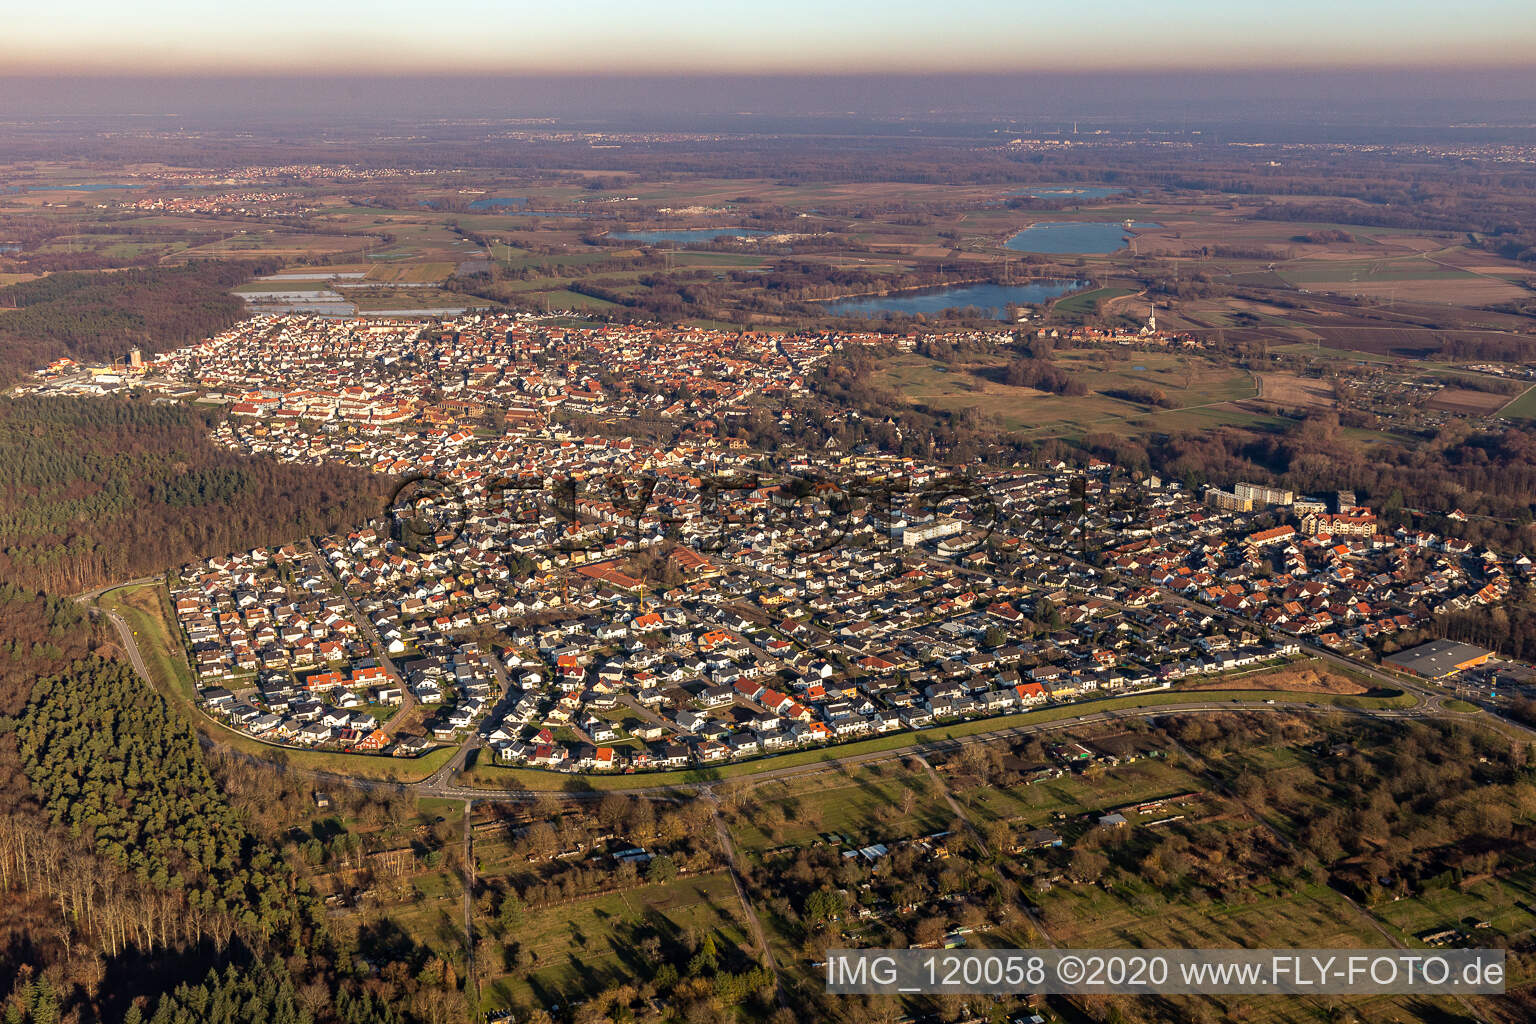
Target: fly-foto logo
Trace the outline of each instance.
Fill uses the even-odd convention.
[[[403,548],[420,554],[451,549],[472,522],[551,522],[544,544],[550,553],[601,553],[625,538],[639,545],[654,537],[675,539],[708,554],[739,548],[745,536],[771,538],[790,559],[801,559],[848,546],[874,550],[913,546],[917,538],[943,540],[946,553],[958,557],[987,547],[1001,520],[1001,511],[980,480],[960,475],[935,479],[916,486],[902,480],[816,476],[771,477],[756,473],[695,477],[686,491],[678,492],[676,479],[649,474],[608,474],[540,476],[520,475],[460,482],[432,474],[416,474],[397,485],[388,506],[395,539]]]

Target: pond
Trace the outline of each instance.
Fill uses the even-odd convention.
[[[1047,254],[1105,254],[1116,251],[1127,244],[1127,236],[1137,230],[1162,227],[1155,223],[1132,222],[1128,227],[1124,222],[1038,222],[1019,232],[1007,240],[1004,247],[1016,251]]]

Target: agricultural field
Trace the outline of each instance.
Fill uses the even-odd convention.
[[[266,278],[250,281],[235,289],[235,294],[256,296],[277,294],[330,292],[334,282],[327,279],[282,279]]]
[[[736,893],[728,872],[717,871],[595,896],[581,897],[563,905],[525,913],[516,930],[516,944],[532,956],[533,968],[524,979],[502,969],[498,963],[489,965],[482,995],[483,1008],[491,1010],[533,1002],[548,1006],[627,981],[645,969],[639,953],[638,933],[660,933],[676,943],[686,932],[711,936],[720,948],[736,948],[748,942]]]
[[[1167,430],[1167,422],[1253,422],[1256,417],[1234,404],[1259,394],[1250,374],[1203,357],[1142,350],[1061,350],[1051,357],[1055,364],[1083,382],[1090,392],[1083,396],[1063,396],[1005,384],[995,379],[1004,364],[998,359],[944,363],[914,353],[897,356],[881,362],[873,383],[892,391],[910,405],[956,411],[970,408],[1000,424],[1005,430],[1029,437],[1079,434],[1117,424]],[[1134,388],[1156,389],[1166,395],[1174,408],[1153,408],[1114,394]]]
[[[1336,399],[1332,387],[1327,381],[1283,373],[1268,373],[1260,375],[1260,397],[1266,402],[1288,409],[1327,410],[1335,407]]]
[[[455,266],[450,262],[413,262],[404,264],[386,263],[379,263],[370,267],[364,280],[370,283],[376,282],[402,284],[431,284],[440,283],[453,273]]]
[[[915,762],[886,762],[847,768],[836,767],[790,780],[736,783],[724,789],[721,798],[736,809],[728,817],[739,848],[749,852],[782,845],[814,842],[826,835],[837,834],[845,845],[859,846],[902,839],[950,828],[954,815],[924,770]]]
[[[272,231],[242,232],[220,240],[185,249],[176,254],[175,261],[195,259],[231,259],[273,257],[291,259],[326,257],[344,253],[360,253],[379,240],[372,237],[306,233],[283,233]]]
[[[1503,418],[1513,419],[1536,420],[1536,387],[1532,387],[1521,394],[1498,412]]]
[[[1499,393],[1452,387],[1440,389],[1427,403],[1428,408],[1476,416],[1486,416],[1497,412],[1509,403],[1511,397]]]
[[[1118,287],[1103,287],[1074,293],[1056,302],[1051,309],[1052,318],[1066,318],[1099,315],[1102,310],[1106,312],[1112,309],[1123,308],[1123,304],[1111,305],[1110,300],[1135,294],[1133,289]]]
[[[1019,204],[1024,186],[874,182],[850,184],[586,171],[576,168],[553,176],[463,171],[398,183],[377,192],[337,181],[301,185],[303,212],[286,215],[280,225],[206,212],[124,211],[116,205],[177,191],[139,171],[121,189],[30,191],[0,197],[0,205],[60,219],[60,231],[34,251],[55,260],[151,263],[210,258],[275,257],[295,270],[327,266],[366,276],[344,296],[362,312],[485,306],[629,316],[682,323],[794,328],[824,322],[815,300],[947,282],[1072,276],[1094,284],[1046,311],[1047,325],[1141,321],[1147,302],[1156,302],[1160,325],[1231,343],[1316,343],[1344,350],[1422,358],[1462,331],[1518,338],[1525,318],[1487,308],[1525,302],[1536,271],[1471,247],[1466,234],[1269,218],[1266,209],[1306,201],[1297,195],[1235,195],[1137,186],[1107,197],[1075,196],[1041,209]],[[976,386],[940,389],[923,399],[938,408],[974,407],[1012,432],[1042,439],[1128,424],[1137,430],[1200,429],[1219,424],[1269,429],[1264,412],[1232,405],[1256,390],[1240,377],[1175,388],[1178,412],[1145,409],[1103,395],[1114,383],[1075,403]],[[1125,220],[1144,223],[1132,245],[1105,254],[1022,254],[1003,247],[1010,236],[1034,222]],[[616,245],[605,237],[615,232],[730,227],[766,232],[778,239],[702,248],[667,243],[654,247]],[[1147,286],[1171,273],[1220,282],[1214,293],[1159,294]],[[68,167],[27,169],[31,187],[69,183]],[[477,274],[476,295],[437,291],[453,275]],[[474,205],[494,197],[515,197],[523,203],[498,208]],[[245,295],[282,289],[264,282],[241,289]],[[0,255],[0,275],[25,269],[22,261],[11,267]],[[842,285],[832,283],[838,274],[861,275]],[[393,286],[393,296],[366,296]]]

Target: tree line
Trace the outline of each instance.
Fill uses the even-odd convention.
[[[65,355],[90,362],[123,359],[133,347],[151,354],[200,340],[230,327],[245,315],[244,302],[229,290],[250,278],[277,269],[276,261],[206,261],[178,267],[146,267],[107,272],[62,272],[0,288],[0,307],[9,310],[0,320],[0,384],[25,371]]]
[[[219,447],[210,439],[204,415],[182,406],[161,406],[133,400],[77,398],[0,399],[0,575],[22,584],[64,593],[152,573],[199,558],[261,544],[273,545],[362,522],[378,512],[384,499],[384,478],[352,468],[331,464],[304,467],[240,454]]]

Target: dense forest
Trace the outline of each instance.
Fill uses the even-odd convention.
[[[443,1021],[442,1011],[461,997],[443,986],[449,973],[417,947],[379,957],[389,980],[369,979],[352,938],[331,933],[306,882],[298,875],[289,845],[280,847],[251,823],[269,820],[252,808],[288,799],[289,785],[267,767],[243,765],[244,796],[231,796],[206,761],[189,723],[123,664],[106,658],[93,627],[75,603],[0,584],[0,904],[0,1018],[20,1024],[80,1022],[289,1022],[307,1024],[392,1024],[405,1019]]]
[[[140,948],[227,943],[234,930],[296,948],[313,909],[278,858],[247,831],[213,781],[188,722],[172,715],[163,697],[143,685],[126,663],[92,658],[75,664],[69,672],[44,678],[36,684],[17,728],[24,768],[53,823],[84,839],[100,858],[149,888],[119,916],[110,911],[123,904],[99,888],[103,876],[87,872],[68,880],[71,907],[83,907],[81,921],[91,922],[109,956],[130,945]]]
[[[61,356],[96,361],[122,359],[133,347],[151,353],[193,342],[230,327],[245,315],[244,303],[229,290],[251,277],[277,268],[275,263],[245,262],[200,262],[178,267],[133,268],[110,272],[65,272],[0,288],[0,308],[7,310],[0,318],[0,383]]]
[[[201,557],[254,546],[287,543],[305,535],[355,525],[380,512],[386,480],[366,472],[335,465],[300,466],[235,454],[213,444],[200,414],[182,406],[160,406],[125,399],[0,399],[0,577],[63,594],[155,572]]]

